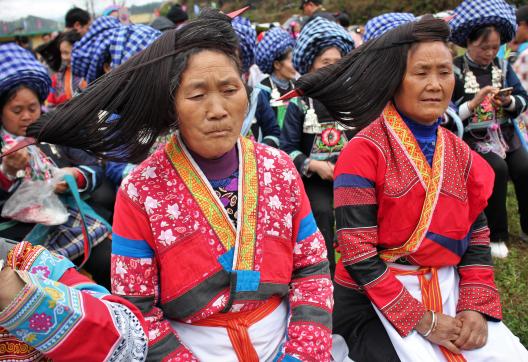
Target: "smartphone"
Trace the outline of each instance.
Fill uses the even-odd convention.
[[[509,87],[501,89],[496,93],[495,97],[505,97],[510,96],[514,88],[512,87]]]

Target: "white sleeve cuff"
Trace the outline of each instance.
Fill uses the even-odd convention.
[[[511,95],[510,97],[511,101],[510,105],[507,107],[505,107],[506,112],[507,111],[509,111],[511,112],[515,110],[516,103],[516,99],[515,97]]]
[[[471,116],[473,112],[469,110],[469,102],[464,102],[459,108],[458,114],[462,121],[465,120]]]

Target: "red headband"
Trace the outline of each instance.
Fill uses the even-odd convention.
[[[229,13],[226,15],[232,19],[237,18],[235,17],[239,16],[245,12],[250,9],[250,6],[246,6],[246,7],[240,9]]]
[[[0,158],[2,158],[26,147],[32,145],[37,144],[37,143],[36,139],[29,137],[17,143],[12,147],[8,150],[0,154]]]
[[[303,92],[299,89],[294,89],[275,100],[284,101],[289,100],[289,99],[301,96],[303,95]]]

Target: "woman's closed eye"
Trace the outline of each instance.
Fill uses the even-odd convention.
[[[206,95],[203,93],[199,93],[195,94],[191,94],[188,98],[187,96],[187,99],[199,101],[198,100],[204,99],[202,98]]]
[[[237,93],[238,91],[238,89],[236,88],[227,88],[223,90],[224,94],[229,95],[233,95]]]

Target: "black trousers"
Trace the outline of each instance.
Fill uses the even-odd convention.
[[[349,349],[349,357],[355,361],[360,362],[396,362],[400,360],[381,321],[375,311],[369,299],[363,294],[353,290],[334,283],[333,333],[341,335],[345,340]]]
[[[107,238],[91,249],[90,256],[83,268],[90,274],[95,282],[111,291],[111,258],[112,242],[110,238]],[[74,264],[78,265],[83,261],[83,256],[81,256],[73,261]]]
[[[335,220],[333,206],[333,182],[322,180],[318,175],[314,175],[309,178],[303,178],[305,189],[310,202],[311,207],[316,223],[324,238],[328,253],[328,257],[331,274],[333,277],[336,263],[334,250]]]
[[[485,211],[491,235],[490,237],[491,241],[508,241],[509,237],[508,230],[508,218],[506,206],[507,188],[508,179],[512,179],[518,203],[521,227],[524,232],[528,234],[528,152],[522,147],[514,151],[507,153],[506,159],[502,159],[501,157],[491,152],[481,155],[490,165],[493,169],[495,173],[495,179],[493,193],[488,201],[488,205]]]

